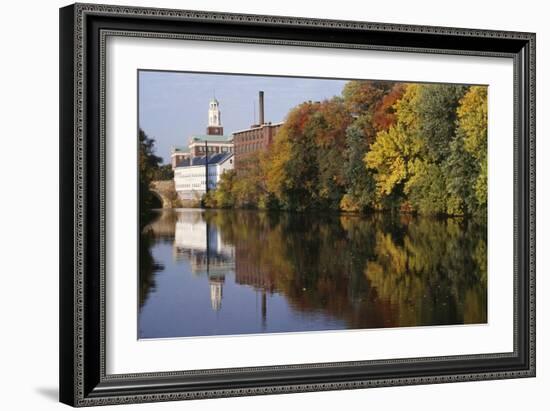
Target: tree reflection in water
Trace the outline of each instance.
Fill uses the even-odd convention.
[[[200,297],[209,300],[209,310],[233,315],[217,324],[201,303],[187,305],[175,324],[166,324],[170,336],[335,329],[344,329],[483,323],[487,321],[487,269],[486,222],[465,219],[439,219],[381,214],[365,217],[355,215],[278,213],[225,210],[181,210],[162,212],[157,220],[148,226],[142,235],[140,270],[140,316],[147,310],[150,319],[155,305],[168,304],[169,292],[155,287],[160,266],[189,267],[187,274],[208,280],[210,291]],[[241,315],[247,293],[259,294],[260,302],[254,307],[261,319],[261,324],[247,324],[247,317]],[[197,298],[195,289],[188,284],[179,292],[183,299],[172,302],[171,310],[177,312],[177,307]],[[185,323],[199,318],[212,322],[213,331],[186,331]],[[155,248],[167,242],[172,246],[172,261],[156,261]],[[140,325],[143,335],[165,335],[157,322],[153,331],[146,331],[151,320],[144,321]],[[277,297],[277,308],[270,309],[271,297]],[[156,298],[150,298],[150,291],[155,290]]]

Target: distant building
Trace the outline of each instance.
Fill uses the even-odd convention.
[[[233,139],[231,135],[227,136],[223,134],[223,127],[221,121],[221,111],[219,107],[219,101],[214,98],[209,102],[208,119],[208,125],[206,129],[206,134],[198,135],[192,135],[188,146],[184,147],[172,147],[171,154],[171,161],[172,169],[174,169],[187,160],[197,157],[205,156],[208,148],[208,154],[229,153],[233,153]]]
[[[177,165],[185,160],[188,160],[190,157],[190,153],[188,148],[177,147],[173,146],[171,150],[171,163],[172,169],[175,169]]]
[[[200,199],[206,192],[206,175],[208,172],[208,189],[215,189],[223,173],[234,168],[234,157],[232,152],[227,152],[199,157],[194,157],[184,160],[175,167],[174,172],[175,189],[180,199],[191,200]]]
[[[271,122],[266,123],[264,117],[264,95],[263,91],[259,91],[259,124],[255,124],[247,129],[234,132],[232,141],[234,146],[235,158],[235,165],[237,170],[250,155],[259,151],[268,149],[273,142],[277,132],[283,123],[272,124]]]
[[[196,135],[191,137],[191,141],[188,147],[191,159],[192,158],[206,155],[206,151],[208,148],[208,155],[223,153],[233,153],[233,140],[231,136],[227,136],[221,135],[217,136],[209,135]]]

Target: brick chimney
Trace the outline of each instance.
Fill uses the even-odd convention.
[[[260,125],[264,124],[265,120],[264,119],[264,93],[263,91],[259,91],[259,125]]]

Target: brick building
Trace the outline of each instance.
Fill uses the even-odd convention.
[[[268,149],[273,142],[277,132],[283,123],[277,123],[265,122],[264,115],[264,95],[263,91],[259,91],[259,123],[253,125],[247,129],[234,132],[233,131],[232,140],[234,146],[235,162],[235,166],[238,170],[239,162],[242,166],[243,163],[250,155],[259,151]]]

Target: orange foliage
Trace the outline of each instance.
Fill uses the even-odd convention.
[[[407,86],[403,83],[396,83],[388,94],[384,95],[382,99],[378,103],[375,108],[373,116],[373,123],[375,128],[379,131],[387,131],[391,125],[394,125],[396,121],[396,110],[394,106],[397,101],[401,99]]]

